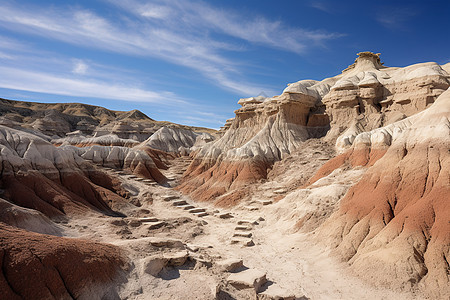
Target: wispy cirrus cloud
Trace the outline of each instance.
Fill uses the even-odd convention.
[[[320,10],[324,12],[329,13],[331,12],[330,5],[330,4],[320,0],[314,0],[309,2],[309,6],[316,9]]]
[[[383,26],[389,29],[394,30],[403,30],[407,28],[406,23],[419,14],[419,12],[411,7],[395,7],[389,6],[391,7],[386,7],[379,12],[376,16],[376,20]]]
[[[146,2],[126,0],[121,1],[111,0],[109,2],[119,7],[118,17],[103,17],[90,10],[77,8],[57,7],[47,8],[18,6],[12,4],[0,5],[0,26],[12,31],[35,35],[60,41],[74,45],[127,55],[156,58],[200,72],[204,78],[223,88],[245,95],[251,95],[269,89],[250,82],[245,77],[239,63],[225,54],[231,51],[242,51],[246,48],[245,44],[274,48],[301,54],[313,45],[317,45],[340,36],[339,34],[290,27],[279,21],[272,21],[262,17],[248,18],[236,11],[217,9],[205,2],[195,1],[188,2],[175,0]],[[233,43],[225,41],[228,39],[241,40],[244,46],[240,47]]]
[[[156,92],[137,87],[127,86],[121,85],[99,80],[93,80],[92,78],[82,79],[76,79],[71,77],[52,74],[31,70],[12,68],[14,67],[0,67],[0,87],[10,89],[69,96],[84,97],[89,97],[107,99],[112,99],[126,101],[137,101],[173,105],[186,102],[170,92]]]
[[[72,73],[80,75],[82,75],[86,74],[89,67],[87,63],[82,60],[79,59],[75,59],[73,63],[73,66]]]
[[[331,39],[334,39],[342,36],[342,34],[334,33],[330,33],[323,30],[310,30],[299,28],[292,28],[278,20],[270,20],[261,16],[248,16],[234,10],[226,9],[218,9],[205,2],[199,1],[182,1],[178,0],[154,1],[159,4],[147,4],[134,0],[107,0],[112,3],[139,16],[153,18],[154,13],[158,15],[159,23],[162,19],[165,23],[165,26],[174,29],[187,28],[191,33],[206,32],[218,32],[244,41],[300,54],[313,45],[312,43],[321,43]],[[159,11],[164,11],[164,14],[160,14]]]

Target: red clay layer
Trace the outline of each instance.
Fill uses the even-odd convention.
[[[88,292],[93,291],[94,296],[98,297],[107,292],[107,287],[113,285],[117,280],[121,269],[124,265],[124,261],[118,248],[111,245],[100,244],[77,239],[71,239],[33,233],[12,227],[0,222],[0,294],[2,299],[76,299],[81,296],[88,297]]]
[[[213,164],[196,158],[191,164],[186,172],[182,182],[178,189],[184,193],[189,194],[196,200],[201,201],[215,201],[217,197],[217,203],[215,203],[221,206],[227,206],[238,203],[239,199],[236,198],[238,194],[232,192],[229,196],[229,199],[223,198],[218,198],[223,195],[232,190],[236,190],[266,177],[268,165],[262,161],[256,161],[250,160],[229,162],[225,161],[218,161]]]
[[[450,209],[449,200],[450,190],[449,179],[450,162],[447,145],[442,142],[434,142],[429,144],[415,145],[400,144],[389,148],[385,155],[374,165],[370,168],[356,185],[352,187],[341,201],[339,210],[324,225],[324,234],[328,235],[339,253],[344,259],[349,260],[357,267],[361,264],[361,270],[366,270],[373,265],[373,275],[374,280],[389,285],[395,281],[402,287],[413,284],[428,285],[427,290],[439,290],[449,292],[448,263],[450,239]],[[330,162],[315,179],[330,173],[332,166],[337,166],[347,159],[353,165],[351,155],[356,152],[348,152]],[[357,163],[366,162],[369,166],[372,159],[360,159],[364,152],[358,151]],[[398,256],[403,262],[391,259]],[[387,248],[390,255],[384,254]]]

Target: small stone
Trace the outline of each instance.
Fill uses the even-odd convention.
[[[183,243],[179,240],[167,238],[164,238],[152,237],[149,242],[151,246],[157,247],[176,248],[184,249],[185,248]]]
[[[229,276],[227,280],[233,286],[238,289],[253,288],[257,292],[260,290],[261,286],[267,282],[266,275],[264,272],[254,269],[249,269],[238,273],[234,273]]]
[[[234,217],[230,214],[232,213],[226,212],[228,213],[224,213],[218,214],[218,216],[219,218],[224,219],[232,218]]]
[[[113,225],[118,226],[125,226],[126,224],[126,222],[122,219],[116,219],[114,221],[113,219],[110,223]]]
[[[244,237],[248,238],[252,237],[252,233],[250,232],[236,232],[232,235],[235,237]]]
[[[162,221],[157,221],[159,222],[154,222],[148,226],[148,230],[151,230],[160,228],[167,224],[166,222]]]
[[[144,272],[151,275],[156,277],[160,272],[167,264],[168,263],[168,259],[157,257],[150,257],[145,259],[144,264]]]
[[[168,265],[175,266],[181,266],[185,263],[189,256],[187,251],[185,251],[181,252],[173,253],[169,254],[165,254],[163,258],[168,259]]]
[[[131,219],[128,221],[128,225],[134,227],[139,227],[141,224],[140,220],[136,219]]]
[[[222,270],[229,272],[231,272],[242,267],[243,265],[243,260],[241,259],[231,258],[229,259],[217,262],[218,267]]]
[[[287,300],[304,299],[302,298],[304,297],[300,298],[288,291],[275,284],[271,284],[273,285],[268,286],[266,290],[265,290],[259,294],[258,295],[258,300]]]

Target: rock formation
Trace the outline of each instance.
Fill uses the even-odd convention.
[[[78,131],[83,135],[99,137],[105,135],[116,135],[122,139],[132,139],[138,142],[145,141],[155,132],[163,126],[173,128],[189,129],[201,132],[208,132],[212,133],[215,131],[210,129],[185,126],[163,121],[156,121],[150,118],[138,110],[134,110],[126,112],[120,111],[114,111],[101,107],[77,103],[59,103],[51,104],[8,100],[0,98],[0,115],[2,115],[1,124],[8,127],[26,129],[30,131],[38,132],[51,138],[65,138],[67,133]]]
[[[123,280],[125,260],[117,247],[75,239],[56,237],[28,232],[12,227],[0,222],[0,266],[2,271],[0,275],[0,291],[3,299],[117,299],[118,297],[115,286]]]
[[[91,165],[69,149],[62,149],[55,147],[50,143],[36,136],[22,131],[0,126],[1,187],[3,191],[3,197],[12,202],[23,207],[35,209],[43,213],[47,216],[62,216],[69,212],[78,213],[91,209],[109,214],[116,214],[107,203],[115,202],[119,203],[127,201],[118,194],[124,193],[119,186],[115,186],[111,178],[102,173],[93,169]]]
[[[61,236],[61,229],[55,224],[47,217],[43,214],[35,210],[21,207],[0,198],[0,222],[19,228],[29,231],[45,234]]]
[[[105,167],[110,167],[118,169],[130,169],[135,174],[150,179],[154,180],[159,183],[164,183],[168,180],[162,175],[158,168],[167,168],[158,155],[160,152],[149,149],[146,151],[135,148],[122,147],[116,146],[103,146],[93,145],[95,146],[85,147],[63,146],[60,148],[64,151],[72,151],[82,158]],[[163,157],[168,155],[163,153]],[[157,161],[158,165],[154,162]]]
[[[281,160],[300,147],[306,139],[323,137],[329,141],[335,141],[339,149],[348,147],[357,134],[387,125],[412,115],[430,106],[449,86],[449,74],[436,63],[424,63],[401,68],[383,67],[378,54],[362,52],[353,64],[339,75],[319,81],[311,80],[304,80],[288,85],[281,95],[270,98],[254,97],[238,100],[243,107],[235,111],[236,116],[221,138],[197,152],[191,165],[187,171],[180,190],[199,200],[213,200],[218,203],[236,203],[231,199],[242,198],[244,191],[240,188],[266,178],[267,172],[275,161]]]
[[[349,261],[353,268],[359,275],[381,283],[386,286],[409,287],[419,283],[430,291],[430,296],[435,297],[450,294],[448,272],[448,263],[450,239],[450,208],[448,204],[450,169],[449,143],[450,129],[450,88],[439,97],[433,105],[422,112],[387,126],[357,135],[354,139],[350,149],[345,153],[329,162],[319,172],[319,177],[330,173],[349,159],[352,166],[365,165],[370,167],[358,183],[351,188],[342,200],[338,211],[329,218],[318,230],[321,237],[327,237],[329,242],[344,259]]]
[[[361,52],[353,63],[339,75],[319,81],[303,80],[288,85],[281,95],[269,98],[261,96],[239,99],[240,107],[219,132],[155,121],[138,111],[118,112],[82,104],[47,104],[0,100],[0,293],[6,299],[36,298],[119,299],[179,299],[185,297],[199,299],[293,299],[339,298],[413,299],[420,298],[445,299],[449,298],[450,214],[448,200],[450,193],[450,64],[423,63],[401,68],[383,66],[379,54]]]
[[[67,145],[73,145],[79,147],[85,147],[94,145],[107,146],[114,146],[131,147],[135,146],[139,144],[136,140],[130,139],[122,139],[117,136],[113,134],[109,134],[97,137],[87,137],[77,132],[77,134],[68,134],[68,136],[64,138],[54,139],[50,141],[56,146]]]
[[[193,130],[174,128],[162,127],[152,135],[152,136],[142,143],[142,146],[148,147],[166,152],[177,153],[189,154],[190,148],[194,146],[198,139],[197,148],[199,144],[204,144],[208,141],[212,141],[213,137],[207,133],[200,133],[192,131]]]

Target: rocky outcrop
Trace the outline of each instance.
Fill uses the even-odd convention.
[[[51,141],[55,146],[68,145],[73,145],[79,147],[85,147],[94,145],[107,146],[113,146],[132,147],[138,145],[139,143],[138,141],[130,139],[122,139],[117,136],[112,134],[95,137],[87,137],[79,133],[80,134],[68,134],[68,136],[64,138],[54,139]]]
[[[142,177],[154,180],[159,183],[164,184],[167,180],[157,167],[168,168],[161,160],[159,155],[163,154],[166,158],[168,155],[152,149],[143,149],[113,146],[101,146],[95,145],[88,147],[62,146],[61,149],[65,151],[72,151],[82,158],[92,162],[106,167],[110,167],[118,169],[129,169],[135,174]]]
[[[224,125],[220,128],[219,132],[223,135],[225,132],[226,131],[230,128],[234,120],[234,118],[229,118],[231,119],[227,119]]]
[[[116,287],[122,281],[125,265],[125,260],[119,250],[114,246],[90,242],[77,239],[70,239],[27,232],[23,230],[17,229],[0,222],[0,292],[3,299],[119,299]]]
[[[450,169],[449,143],[450,129],[450,90],[447,90],[427,109],[406,119],[372,131],[359,134],[351,142],[351,148],[325,165],[313,181],[327,175],[347,161],[353,166],[364,165],[369,167],[364,176],[349,190],[341,201],[339,209],[317,231],[321,240],[325,239],[343,259],[348,260],[354,270],[362,277],[389,287],[411,288],[418,285],[430,296],[436,298],[444,298],[450,294],[448,271],[448,264],[450,237],[450,212],[448,204]]]
[[[93,132],[94,136],[110,135],[113,134],[117,136],[122,139],[130,139],[141,142],[144,141],[154,134],[161,127],[156,124],[151,124],[151,127],[147,124],[141,124],[133,122],[121,121],[114,121],[105,125],[95,128]]]
[[[436,63],[424,63],[413,65],[403,68],[385,67],[381,65],[379,55],[368,52],[361,52],[354,64],[343,72],[327,94],[323,97],[322,102],[325,106],[331,122],[331,129],[327,134],[328,139],[338,138],[337,143],[338,147],[345,147],[348,143],[348,139],[354,138],[357,134],[387,125],[417,113],[430,106],[450,85],[450,75]]]
[[[92,168],[91,164],[82,159],[75,151],[55,147],[50,143],[34,135],[22,131],[0,126],[0,132],[1,188],[5,199],[20,206],[37,210],[50,217],[62,216],[68,213],[83,213],[88,210],[92,210],[112,215],[119,215],[111,209],[115,205],[126,201],[123,197],[126,193],[108,176],[103,173]]]
[[[152,135],[152,136],[142,143],[142,146],[148,147],[166,152],[178,154],[182,153],[185,154],[189,154],[190,148],[194,146],[198,140],[200,144],[203,141],[210,141],[214,138],[210,134],[206,133],[198,133],[191,130],[185,129],[162,127]]]
[[[353,64],[339,75],[319,81],[311,80],[304,80],[288,85],[281,95],[270,98],[262,97],[254,97],[238,100],[243,107],[235,111],[236,117],[229,121],[222,137],[213,143],[207,145],[197,152],[192,163],[185,174],[180,190],[199,200],[213,200],[219,203],[237,204],[229,199],[243,196],[241,188],[265,178],[273,163],[286,157],[301,146],[304,141],[310,138],[324,137],[328,141],[335,141],[340,150],[349,146],[357,134],[387,125],[423,110],[431,105],[449,86],[449,74],[436,63],[425,63],[402,68],[389,68],[382,65],[378,54],[362,52]]]
[[[280,96],[268,99],[263,102],[257,101],[241,101],[243,107],[235,112],[236,116],[231,126],[220,139],[212,143],[207,144],[196,153],[194,160],[186,172],[183,182],[180,187],[183,192],[190,193],[195,198],[201,200],[212,200],[232,190],[240,188],[247,184],[256,182],[266,177],[268,169],[274,161],[284,158],[310,136],[307,125],[310,108],[314,106],[316,99],[310,95],[286,92]],[[224,198],[215,200],[225,205],[229,201]]]
[[[38,211],[21,207],[0,198],[0,222],[19,228],[29,231],[38,233],[54,235],[61,236],[61,229],[48,218],[44,215]]]

